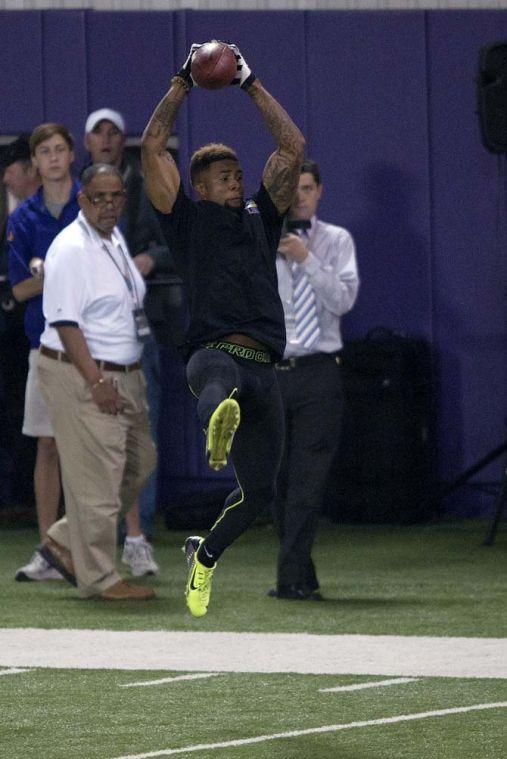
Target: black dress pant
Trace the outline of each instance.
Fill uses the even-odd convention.
[[[211,348],[203,348],[193,354],[187,366],[187,379],[191,390],[198,398],[198,415],[205,430],[211,415],[221,401],[233,395],[240,405],[241,421],[234,438],[231,450],[231,459],[239,486],[227,497],[223,510],[205,541],[205,545],[216,558],[254,522],[255,518],[267,508],[271,510],[275,498],[276,480],[281,458],[284,433],[282,406],[274,366],[232,356],[222,351]]]
[[[339,441],[343,408],[343,401],[340,368],[335,357],[330,356],[321,361],[277,369],[277,375],[284,409],[286,436],[284,453],[278,481],[274,515],[280,543],[277,572],[277,588],[296,585],[311,591],[319,587],[311,552],[317,529],[324,487]]]

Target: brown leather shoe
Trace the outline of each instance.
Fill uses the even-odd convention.
[[[58,570],[65,579],[74,586],[77,586],[75,571],[71,554],[69,550],[47,535],[38,550],[41,556],[53,567]]]
[[[123,580],[120,580],[102,592],[98,597],[105,600],[146,600],[155,597],[154,589],[142,586],[133,585]]]

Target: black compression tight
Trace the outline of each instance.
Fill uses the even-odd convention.
[[[187,380],[192,391],[198,398],[198,412],[203,428],[207,428],[210,416],[221,401],[233,395],[240,405],[241,423],[235,435],[231,451],[231,459],[239,486],[227,497],[222,513],[203,543],[215,561],[226,548],[250,526],[257,516],[272,505],[276,493],[275,484],[280,463],[284,433],[283,411],[275,371],[272,366],[234,357],[222,351],[211,348],[197,350],[192,356],[187,367]]]

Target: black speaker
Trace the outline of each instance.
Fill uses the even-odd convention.
[[[431,517],[432,463],[433,440],[431,415],[433,402],[431,353],[429,344],[423,338],[402,336],[384,328],[376,328],[364,338],[346,342],[341,354],[345,410],[340,447],[324,493],[324,512],[332,521],[378,523],[388,522],[401,524],[425,521]]]
[[[481,49],[479,57],[479,73],[477,78],[478,94],[478,112],[484,145],[490,151],[496,153],[507,153],[507,41],[499,41]]]

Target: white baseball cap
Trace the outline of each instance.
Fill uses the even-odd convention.
[[[111,122],[123,133],[125,133],[125,122],[123,116],[117,111],[107,108],[102,108],[91,113],[86,120],[85,129],[85,134],[88,134],[93,131],[99,122],[106,120]]]

